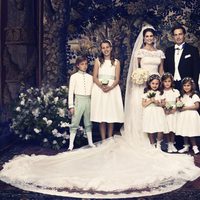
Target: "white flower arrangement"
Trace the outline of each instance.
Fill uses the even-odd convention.
[[[173,105],[168,102],[167,102],[165,106],[165,109],[169,111],[173,109],[174,107],[174,105]]]
[[[150,91],[147,93],[147,98],[152,98],[156,96],[156,92]]]
[[[131,76],[133,83],[138,84],[136,85],[141,85],[145,83],[147,80],[149,76],[149,72],[146,70],[142,68],[138,68],[134,71],[133,72]]]
[[[180,110],[185,106],[183,102],[182,101],[178,101],[177,100],[176,105],[177,110]]]
[[[65,85],[55,89],[50,88],[47,86],[39,89],[32,87],[26,90],[22,87],[23,91],[20,93],[15,109],[14,107],[12,123],[10,125],[10,129],[21,139],[25,141],[34,141],[38,142],[44,146],[53,148],[58,149],[62,147],[67,145],[65,141],[69,139],[70,115],[67,109],[68,89]],[[85,133],[81,126],[78,132],[79,135]]]

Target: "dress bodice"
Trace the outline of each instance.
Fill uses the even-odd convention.
[[[165,57],[164,53],[161,50],[151,51],[144,49],[139,49],[136,53],[136,57],[139,58],[141,58],[141,63],[140,61],[141,68],[143,68],[147,70],[151,74],[158,74],[158,68],[161,62],[161,59],[164,59]]]
[[[99,68],[99,74],[98,72],[99,79],[101,76],[105,76],[114,77],[115,79],[115,65],[112,65],[111,60],[105,60],[103,64],[101,64]],[[112,79],[114,78],[110,78]]]
[[[194,94],[191,98],[189,95],[185,94],[181,99],[181,100],[184,104],[186,106],[192,106],[196,103],[194,102],[200,102],[200,97],[199,99],[198,95]]]

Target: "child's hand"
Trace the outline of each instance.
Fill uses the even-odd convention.
[[[71,115],[74,115],[74,108],[70,108],[70,110],[69,110]]]
[[[155,97],[151,97],[150,99],[152,103],[155,103]]]
[[[187,109],[188,108],[184,106],[179,110],[182,111],[186,111]]]
[[[103,87],[103,91],[106,92],[108,92],[113,89],[111,86],[106,85],[106,86]]]
[[[159,100],[155,100],[154,102],[157,106],[161,106],[161,102]]]
[[[170,112],[170,114],[174,114],[176,111],[176,109],[172,109]]]
[[[164,108],[166,104],[166,99],[161,99],[161,104]]]

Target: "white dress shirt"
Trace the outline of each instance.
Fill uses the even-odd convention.
[[[175,44],[175,48],[174,46],[175,50],[174,58],[175,66],[174,79],[175,81],[179,81],[181,80],[181,76],[180,76],[178,68],[181,56],[183,51],[183,47],[185,43],[183,43],[180,45]]]
[[[89,74],[85,72],[79,70],[77,73],[73,74],[70,78],[69,88],[68,101],[68,106],[69,108],[73,108],[74,106],[74,95],[84,95],[88,96],[92,94],[91,93],[93,82],[93,77]]]

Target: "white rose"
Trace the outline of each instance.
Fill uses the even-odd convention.
[[[64,105],[66,105],[67,101],[67,99],[64,99],[63,102]]]
[[[22,108],[18,107],[17,106],[16,111],[20,112],[22,110],[20,109]]]
[[[34,132],[37,133],[41,132],[41,130],[36,128],[34,128]]]
[[[41,98],[39,97],[37,97],[37,101],[40,103],[41,102]]]
[[[52,140],[54,141],[51,143],[56,144],[57,144],[57,141],[56,140]]]
[[[49,126],[51,125],[53,121],[51,120],[49,120],[46,122],[48,127]]]
[[[61,117],[65,117],[65,110],[61,108],[58,108],[58,110],[57,114]]]
[[[54,100],[54,101],[56,105],[59,99],[59,97],[55,97]]]
[[[39,110],[39,108],[35,108],[37,109],[32,110],[32,113],[34,117],[38,117],[40,113]]]
[[[61,127],[65,128],[63,127],[69,127],[70,125],[70,124],[66,122],[62,122],[61,120]]]
[[[57,131],[59,130],[55,129],[53,130],[52,131],[53,135],[55,135],[59,132]]]
[[[41,118],[46,122],[49,120],[45,117]]]
[[[45,138],[44,137],[43,142],[48,142],[48,140],[49,139]]]

